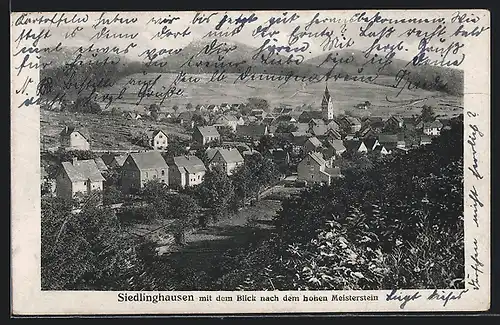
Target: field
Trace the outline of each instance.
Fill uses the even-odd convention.
[[[151,128],[160,128],[171,134],[186,138],[190,137],[183,128],[178,125],[142,120],[129,120],[121,116],[117,116],[86,114],[40,110],[40,127],[42,146],[46,149],[53,149],[59,147],[59,139],[58,135],[65,125],[77,125],[87,127],[91,133],[92,141],[92,148],[97,150],[101,149],[128,150],[141,149],[141,147],[131,142],[131,136],[140,132],[145,131]]]
[[[209,82],[211,75],[207,74],[186,75],[186,79],[200,78],[198,82],[178,82],[175,88],[184,90],[182,95],[175,95],[166,99],[162,106],[169,107],[176,105],[182,108],[189,103],[193,105],[200,104],[245,103],[249,97],[258,97],[266,99],[272,107],[283,105],[290,105],[296,108],[310,105],[314,109],[319,109],[326,83],[303,83],[291,80],[282,86],[283,81],[260,80],[248,81],[237,80],[239,74],[227,74],[227,79],[219,82]],[[394,77],[380,76],[374,83],[347,81],[328,81],[328,87],[333,98],[334,105],[340,110],[347,111],[360,115],[386,116],[396,113],[411,115],[419,113],[421,108],[425,104],[433,106],[438,114],[451,115],[459,113],[462,109],[463,101],[462,97],[452,96],[444,93],[415,89],[409,90],[405,88],[398,96],[399,89],[392,87],[395,82]],[[122,88],[126,85],[127,89],[123,99],[115,101],[113,105],[125,111],[141,109],[153,103],[159,103],[162,98],[144,97],[139,106],[136,105],[141,83],[150,82],[158,78],[152,89],[156,92],[165,92],[175,80],[177,74],[168,73],[158,74],[151,73],[146,75],[138,74],[126,77],[104,92],[117,96]],[[370,100],[372,106],[367,110],[356,109],[354,105]],[[134,84],[130,84],[129,80],[134,80]]]

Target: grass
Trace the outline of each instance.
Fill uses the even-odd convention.
[[[44,110],[40,110],[40,130],[42,139],[42,143],[47,149],[59,147],[59,134],[65,125],[75,124],[87,127],[91,133],[93,149],[111,149],[124,150],[145,149],[131,142],[131,135],[148,130],[148,129],[161,128],[171,135],[176,135],[186,139],[190,138],[185,129],[178,125],[144,120],[129,120],[122,116],[117,116],[90,114],[81,114],[65,112],[59,112]]]
[[[280,86],[281,81],[235,81],[239,74],[226,74],[227,79],[220,82],[208,82],[210,75],[206,74],[194,75],[201,80],[196,83],[179,82],[176,87],[183,89],[184,93],[180,96],[174,96],[164,101],[163,106],[170,107],[177,105],[184,108],[187,103],[195,104],[245,103],[249,97],[259,97],[267,99],[272,108],[285,103],[294,107],[305,105],[310,105],[315,109],[319,109],[326,83],[315,83],[307,84],[291,80],[284,85]],[[398,95],[399,89],[391,87],[395,82],[394,77],[380,76],[375,83],[368,83],[349,81],[328,81],[328,86],[335,105],[339,110],[350,111],[354,114],[384,116],[398,113],[409,115],[420,113],[421,106],[425,104],[432,104],[439,114],[452,114],[457,112],[452,109],[463,107],[463,98],[438,92],[433,92],[420,89],[411,90],[405,89]],[[138,99],[137,94],[141,85],[127,85],[128,90],[122,99],[113,104],[123,110],[134,110],[160,101],[157,97],[144,98],[140,106],[135,105]],[[112,87],[105,91],[116,96],[131,78],[138,80],[153,80],[161,74],[151,74],[146,75],[138,74],[127,77],[119,81]],[[153,88],[156,91],[162,91],[163,87],[168,88],[175,78],[177,74],[169,73],[163,73]],[[361,110],[354,108],[355,105],[365,101],[370,101],[372,105],[369,110]],[[411,101],[418,102],[413,105],[406,105]],[[386,97],[397,102],[387,102]]]

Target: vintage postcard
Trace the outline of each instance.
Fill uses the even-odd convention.
[[[487,10],[392,10],[149,12],[17,12],[11,14],[12,309],[16,315],[309,313],[333,312],[487,311],[490,307],[490,15]]]

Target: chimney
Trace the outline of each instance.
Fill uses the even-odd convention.
[[[77,157],[73,157],[72,160],[72,165],[75,166],[77,162]]]

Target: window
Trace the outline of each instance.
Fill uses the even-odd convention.
[[[148,172],[145,172],[145,177],[148,178]]]
[[[314,179],[314,175],[311,175],[311,179]]]
[[[165,176],[165,172],[163,169],[161,172],[162,177],[163,176]]]
[[[163,138],[163,135],[161,134],[159,134],[159,138]]]
[[[198,180],[200,180],[201,176],[199,174],[198,176]]]

